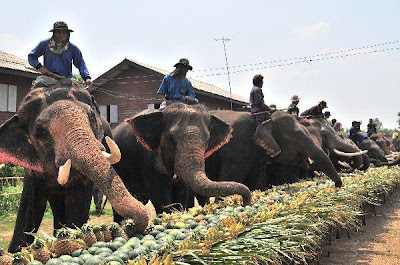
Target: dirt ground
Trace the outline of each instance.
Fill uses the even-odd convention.
[[[363,225],[359,231],[350,233],[350,240],[344,232],[340,233],[340,239],[335,239],[332,244],[324,247],[320,260],[320,265],[350,265],[354,264],[389,265],[400,265],[400,190],[397,193],[391,196],[388,201],[381,206],[376,207],[376,217],[371,210],[366,219],[366,225]]]

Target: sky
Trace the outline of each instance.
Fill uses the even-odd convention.
[[[71,0],[65,3],[43,0],[41,1],[7,1],[2,4],[2,15],[0,19],[0,50],[25,58],[30,51],[42,40],[51,37],[50,29],[55,21],[64,20],[73,31],[70,40],[80,48],[92,77],[96,78],[126,58],[136,60],[169,71],[174,70],[173,65],[182,57],[188,58],[193,68],[188,76],[217,86],[248,99],[252,84],[253,75],[261,74],[265,77],[263,90],[267,104],[276,104],[279,110],[288,107],[292,94],[298,94],[301,98],[299,106],[301,112],[323,100],[327,102],[329,112],[348,129],[352,120],[362,120],[361,129],[365,130],[369,118],[378,118],[386,129],[397,128],[397,114],[400,110],[400,0],[328,0],[324,1],[308,0],[289,1],[251,0],[246,1],[226,0],[201,0],[138,1],[134,0],[101,2],[92,0],[80,1]],[[226,68],[226,57],[229,66],[230,87]],[[224,52],[222,37],[230,40],[225,42],[226,56]]]

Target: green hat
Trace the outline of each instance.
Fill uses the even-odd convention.
[[[53,29],[49,30],[49,32],[54,32],[54,31],[59,29],[61,30],[65,30],[69,32],[74,32],[73,30],[69,29],[67,23],[66,23],[62,21],[58,21],[53,24]]]
[[[193,68],[191,65],[190,67],[189,60],[185,58],[181,58],[178,63],[175,64],[174,67],[178,67],[180,65],[186,66],[191,70],[193,70]]]

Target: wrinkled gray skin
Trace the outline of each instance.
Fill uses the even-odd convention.
[[[181,103],[175,103],[160,111],[156,110],[143,112],[121,124],[113,130],[115,142],[120,146],[122,158],[114,167],[131,193],[144,201],[150,198],[158,214],[162,212],[165,206],[178,202],[185,204],[184,198],[179,198],[179,191],[184,193],[185,189],[189,188],[198,194],[206,196],[224,196],[234,194],[239,194],[243,196],[244,204],[248,205],[251,200],[251,193],[245,185],[231,181],[223,182],[210,181],[205,173],[205,158],[230,140],[231,132],[231,127],[221,120],[211,114],[201,105],[188,105]],[[119,215],[114,215],[114,221],[120,221]],[[173,175],[177,175],[177,180],[173,179]]]
[[[311,136],[317,145],[323,149],[326,153],[330,155],[336,165],[337,160],[343,159],[339,157],[334,153],[333,149],[348,153],[355,153],[361,151],[351,140],[338,134],[333,128],[333,127],[328,124],[326,120],[319,118],[312,118],[308,119],[302,118],[298,118],[299,122],[308,130]],[[353,169],[358,169],[362,167],[363,163],[363,159],[362,155],[351,157],[351,165]]]
[[[310,157],[314,161],[318,168],[322,171],[334,181],[336,186],[340,187],[342,183],[328,156],[312,139],[308,131],[302,126],[290,115],[284,112],[278,111],[273,113],[270,120],[265,122],[257,127],[254,120],[250,113],[227,111],[211,111],[211,113],[223,120],[232,126],[234,130],[232,140],[216,152],[206,160],[206,171],[209,176],[214,179],[225,180],[232,180],[244,183],[252,189],[267,188],[269,184],[267,179],[263,179],[260,173],[264,167],[263,163],[268,162],[267,168],[274,167],[275,164],[287,165],[297,167],[305,163],[306,158]],[[269,157],[266,161],[265,157]]]
[[[330,152],[330,156],[331,160],[338,172],[341,171],[345,173],[349,173],[354,172],[355,168],[354,163],[354,159],[351,157],[340,156],[333,152]],[[345,141],[349,144],[354,146],[355,150],[360,150],[355,143],[348,138],[347,138],[345,133],[343,132],[336,132],[337,136]],[[361,167],[358,167],[359,170],[365,170],[369,168],[370,162],[368,155],[364,154],[362,156],[363,161]],[[350,164],[351,168],[345,168],[341,166],[337,161],[346,162],[349,166]]]
[[[43,217],[46,207],[46,202],[49,202],[53,212],[55,229],[65,226],[70,227],[80,226],[88,221],[93,183],[97,185],[108,198],[112,205],[120,214],[134,219],[139,231],[143,231],[147,226],[148,219],[147,212],[144,206],[131,196],[109,162],[102,153],[105,149],[101,141],[108,127],[101,118],[93,97],[84,89],[79,87],[71,87],[70,83],[65,86],[59,86],[49,89],[38,88],[31,91],[25,98],[15,115],[0,127],[0,163],[10,163],[22,166],[28,170],[24,178],[24,185],[13,237],[9,247],[9,252],[15,252],[33,241],[33,237],[28,235],[24,232],[37,232]],[[59,167],[65,164],[69,158],[71,162],[71,170],[68,181],[62,186],[57,181]]]
[[[374,134],[370,135],[370,139],[376,142],[379,147],[383,150],[385,155],[389,155],[391,152],[392,147],[393,147],[390,141],[381,133],[376,133],[378,134]]]
[[[358,147],[363,150],[367,150],[368,152],[367,154],[370,159],[372,163],[376,164],[388,162],[385,156],[385,154],[383,150],[378,146],[378,144],[369,138],[367,138],[362,141],[362,142],[358,144]]]
[[[394,150],[392,151],[400,151],[400,139],[398,138],[396,139],[392,139],[392,143],[391,141]]]

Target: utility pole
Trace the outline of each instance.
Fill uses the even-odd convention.
[[[218,42],[218,41],[222,41],[223,44],[225,57],[226,65],[227,74],[229,86],[230,98],[230,102],[231,110],[233,110],[232,93],[230,77],[229,67],[228,63],[228,59],[226,50],[226,46],[225,43],[231,40],[228,38],[222,37],[218,39],[213,39]]]

